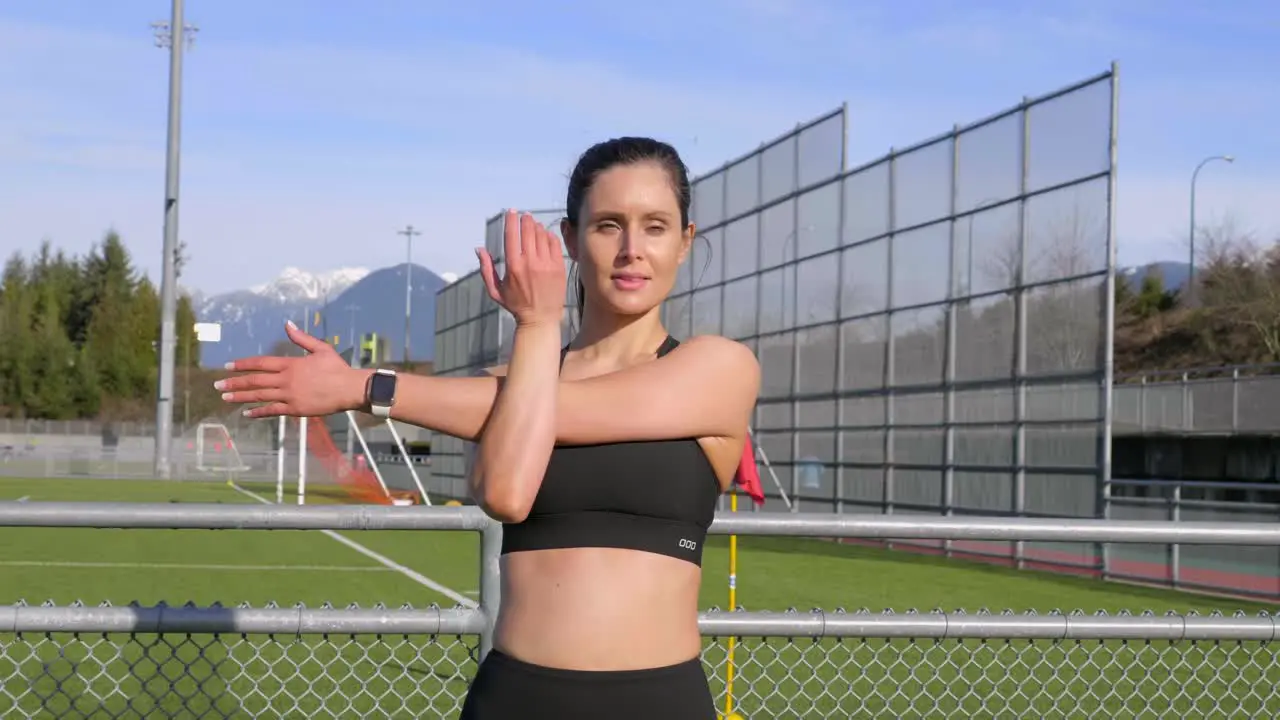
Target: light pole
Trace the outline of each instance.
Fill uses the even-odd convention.
[[[1234,155],[1217,155],[1205,158],[1198,164],[1192,174],[1190,189],[1189,213],[1190,217],[1189,226],[1189,261],[1188,296],[1193,297],[1197,294],[1195,282],[1196,259],[1195,250],[1196,222],[1196,186],[1199,174],[1202,168],[1209,163],[1218,160],[1234,163]]]
[[[360,368],[358,351],[359,353],[358,343],[355,334],[355,315],[359,307],[352,304],[344,307],[349,315],[351,351],[352,352],[350,364],[352,368]]]
[[[360,368],[359,345],[356,339],[355,320],[355,315],[360,306],[349,304],[344,309],[349,313],[350,319],[351,354],[350,366],[354,368]],[[346,453],[349,462],[354,460],[353,427],[353,422],[349,418],[346,433]]]
[[[404,369],[407,370],[410,362],[410,326],[412,291],[411,279],[412,261],[412,244],[414,236],[422,234],[409,224],[405,229],[397,233],[406,237],[407,249],[406,274],[405,317],[403,356]]]
[[[154,472],[161,480],[170,478],[170,458],[172,438],[174,374],[176,335],[176,254],[177,250],[182,74],[183,45],[192,41],[197,28],[184,24],[183,0],[172,0],[170,21],[152,23],[157,47],[169,49],[169,82],[161,292],[161,330],[156,417],[156,434],[154,458]]]

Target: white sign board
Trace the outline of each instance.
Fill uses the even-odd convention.
[[[196,337],[199,342],[208,342],[215,343],[220,341],[221,337],[221,327],[220,323],[196,323],[194,326]]]

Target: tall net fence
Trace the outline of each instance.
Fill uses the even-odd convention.
[[[969,513],[1095,517],[1105,461],[1112,297],[1108,290],[1112,261],[1111,203],[1114,77],[1108,73],[842,173],[834,161],[816,170],[807,151],[832,160],[843,154],[835,119],[806,144],[803,132],[733,163],[695,184],[694,218],[709,242],[689,265],[668,305],[667,321],[677,334],[719,333],[754,347],[762,365],[762,391],[756,414],[756,437],[779,484],[806,510],[908,514]],[[1097,562],[1092,546],[953,543],[949,549],[1091,566]]]

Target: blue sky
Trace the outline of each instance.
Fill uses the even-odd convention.
[[[378,0],[363,5],[333,0],[187,0],[187,16],[201,31],[186,58],[181,227],[193,257],[186,283],[213,293],[266,282],[288,264],[313,270],[401,263],[405,245],[396,231],[409,222],[425,231],[415,244],[415,260],[440,272],[471,270],[486,217],[506,206],[551,207],[562,205],[565,180],[579,151],[597,140],[626,133],[652,134],[675,143],[696,173],[705,172],[810,118],[848,102],[851,166],[1106,69],[1114,58],[1121,64],[1121,103],[1118,226],[1122,264],[1185,257],[1189,173],[1203,156],[1231,152],[1238,162],[1211,166],[1200,176],[1198,212],[1207,223],[1227,217],[1266,238],[1280,236],[1280,137],[1273,129],[1279,109],[1280,5],[1257,0],[1221,4],[1088,0],[1029,3],[1010,0],[790,0],[648,0],[644,3]],[[144,270],[159,275],[168,58],[153,45],[149,23],[169,17],[166,0],[0,1],[0,254],[34,250],[43,238],[82,253],[111,226],[121,232]]]

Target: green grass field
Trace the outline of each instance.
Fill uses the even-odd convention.
[[[1271,688],[1280,683],[1274,651],[1257,644],[1084,643],[746,639],[734,653],[741,712],[748,717],[990,717],[1028,712],[1037,717],[1133,716],[1215,702],[1221,717],[1275,715],[1279,710]],[[473,638],[275,638],[147,637],[25,639],[0,637],[0,715],[41,711],[86,718],[99,711],[144,717],[211,712],[212,716],[376,714],[450,715],[470,673]],[[169,603],[319,605],[452,606],[478,597],[478,537],[470,532],[341,532],[366,552],[315,531],[208,531],[0,528],[0,603]],[[1264,605],[802,539],[740,538],[738,603],[749,610],[909,608],[1118,611],[1263,611]],[[225,483],[83,480],[0,480],[0,500],[255,503]],[[702,607],[727,605],[727,538],[712,537],[705,551]],[[705,656],[717,690],[723,689],[725,643],[709,640]],[[409,568],[445,590],[435,590],[374,558],[372,553]],[[275,488],[248,486],[272,499]],[[313,493],[310,502],[337,502]]]

